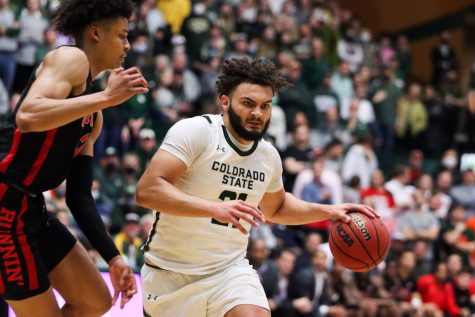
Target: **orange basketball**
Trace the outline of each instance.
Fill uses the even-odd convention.
[[[371,218],[364,214],[356,212],[349,213],[351,220],[349,223],[338,221],[334,222],[330,230],[329,245],[336,262],[349,269],[358,272],[369,271],[378,265],[385,257],[389,249],[389,236],[387,228],[379,218]]]

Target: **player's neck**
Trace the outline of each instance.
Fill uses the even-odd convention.
[[[98,62],[102,60],[101,59],[100,55],[102,54],[95,49],[86,43],[83,43],[83,45],[77,47],[84,51],[87,57],[89,62],[89,66],[91,73],[91,75],[93,79],[97,77],[102,71],[106,70],[107,69]]]

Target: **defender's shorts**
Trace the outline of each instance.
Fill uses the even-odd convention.
[[[243,304],[250,304],[269,309],[267,299],[257,274],[245,258],[238,263],[234,264],[222,271],[206,275],[185,275],[144,265],[141,272],[143,290],[144,310],[144,315],[152,317],[222,317],[235,306]]]
[[[48,273],[63,259],[76,243],[75,239],[65,226],[53,217],[48,215],[42,195],[34,198],[20,191],[0,182],[0,296],[7,300],[22,300],[42,293],[50,287]]]

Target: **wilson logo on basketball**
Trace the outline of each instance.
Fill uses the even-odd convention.
[[[338,234],[339,237],[350,247],[354,242],[352,238],[350,236],[345,230],[342,224],[343,223],[338,223],[336,230]]]
[[[365,224],[366,224],[366,220],[358,213],[354,213],[350,214],[350,218],[351,217],[353,222],[361,233],[365,241],[367,241],[371,240],[371,236]]]

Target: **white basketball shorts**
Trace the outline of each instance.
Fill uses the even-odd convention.
[[[238,305],[247,304],[259,306],[269,310],[267,299],[257,274],[246,259],[243,260],[221,271],[206,275],[186,275],[170,271],[158,269],[144,265],[141,272],[145,316],[156,317],[222,317],[233,308]]]

